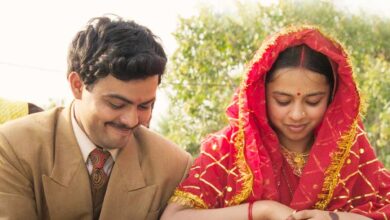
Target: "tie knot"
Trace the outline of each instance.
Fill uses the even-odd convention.
[[[108,151],[104,151],[100,148],[97,147],[91,152],[89,156],[92,164],[93,165],[93,169],[102,169],[106,161],[110,156],[110,154]]]

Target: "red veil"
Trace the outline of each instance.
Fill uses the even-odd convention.
[[[339,43],[312,27],[305,26],[289,28],[265,40],[246,70],[246,75],[231,104],[227,110],[229,125],[220,131],[208,136],[202,143],[200,156],[195,160],[188,177],[177,189],[171,200],[191,207],[202,208],[212,208],[225,207],[258,200],[273,200],[282,202],[285,194],[281,188],[283,159],[276,134],[269,125],[266,111],[265,76],[282,50],[297,45],[304,44],[328,57],[332,63],[337,81],[337,87],[333,99],[326,112],[322,122],[315,131],[315,140],[301,177],[297,181],[293,194],[287,205],[296,210],[311,209],[348,211],[361,214],[376,219],[386,219],[390,217],[390,174],[378,160],[368,141],[360,119],[361,102],[355,83],[348,55]]]

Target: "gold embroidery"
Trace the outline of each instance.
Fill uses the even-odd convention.
[[[221,191],[215,186],[210,182],[202,178],[199,179],[199,180],[212,188],[218,195],[218,196],[222,196],[223,195],[222,191]]]
[[[350,130],[343,135],[338,143],[338,148],[334,154],[332,155],[332,159],[331,163],[325,172],[325,177],[323,185],[321,194],[319,194],[319,201],[315,205],[316,209],[324,210],[327,206],[332,198],[334,190],[339,182],[339,175],[342,168],[347,157],[348,157],[355,138],[356,138],[357,128],[357,119],[355,119],[351,126]]]
[[[375,188],[365,175],[359,170],[358,173],[359,173],[361,177],[371,189],[374,193],[375,192]]]
[[[183,189],[192,189],[198,190],[202,189],[198,186],[190,185],[188,186],[183,186]]]
[[[346,177],[344,179],[340,179],[339,182],[341,183],[345,183],[351,178],[355,176],[358,172],[358,171],[358,170],[351,173]]]
[[[239,173],[242,177],[237,181],[242,181],[242,188],[240,192],[233,197],[231,201],[229,201],[228,205],[230,206],[239,204],[247,198],[249,197],[251,190],[252,192],[253,179],[253,175],[246,161],[244,153],[245,144],[244,135],[243,124],[242,120],[239,120],[239,130],[236,137],[234,139],[234,143],[237,150],[236,160],[236,164],[238,168]],[[242,114],[241,110],[238,115]],[[242,103],[242,99],[240,99],[241,101]],[[240,107],[242,104],[241,102]],[[240,115],[239,118],[241,118]]]
[[[371,164],[375,162],[378,162],[378,158],[376,158],[370,161],[364,162],[366,163],[359,164],[359,169],[361,169],[361,168]]]
[[[223,160],[229,157],[229,154],[226,154],[224,155],[218,160],[210,154],[206,152],[202,152],[203,155],[207,156],[213,160],[214,162],[209,164],[205,167],[205,171],[209,170],[207,169],[215,165],[217,165],[222,168],[225,172],[229,173],[228,169],[221,163]],[[202,175],[203,177],[203,172]]]
[[[208,207],[206,203],[199,197],[190,193],[181,191],[179,190],[175,190],[174,195],[170,198],[169,203],[178,203],[182,205],[191,207],[196,208],[202,208],[207,209]]]

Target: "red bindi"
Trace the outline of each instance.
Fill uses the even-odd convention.
[[[298,91],[297,96],[300,96],[302,94],[299,92]]]

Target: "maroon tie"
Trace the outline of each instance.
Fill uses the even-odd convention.
[[[90,177],[92,195],[93,209],[93,219],[99,219],[100,214],[107,186],[108,180],[108,175],[104,172],[103,168],[105,163],[110,156],[110,154],[108,151],[104,151],[100,148],[96,148],[90,153],[89,158],[93,167]]]

